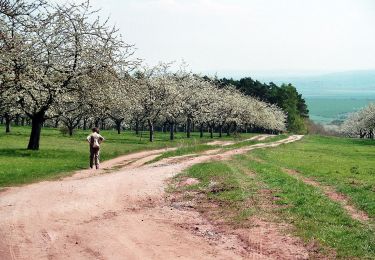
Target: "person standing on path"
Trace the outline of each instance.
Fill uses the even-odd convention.
[[[97,169],[99,169],[99,162],[100,148],[100,144],[105,140],[104,137],[99,134],[99,130],[96,126],[92,129],[92,133],[88,136],[87,137],[87,141],[89,142],[90,148],[90,167],[92,170],[94,163]]]

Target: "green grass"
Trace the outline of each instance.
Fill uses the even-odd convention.
[[[203,163],[194,165],[184,172],[176,176],[173,183],[176,183],[187,177],[199,179],[200,183],[194,185],[177,188],[177,191],[196,191],[200,194],[204,194],[207,200],[215,203],[221,206],[218,215],[225,218],[225,221],[234,224],[239,224],[253,213],[253,208],[245,207],[244,206],[249,199],[255,199],[255,195],[258,188],[250,178],[237,169],[236,165],[225,162],[215,162]],[[176,189],[169,189],[172,191],[176,191]]]
[[[2,125],[0,135],[0,187],[23,184],[41,180],[59,177],[70,174],[73,170],[88,168],[88,145],[85,139],[90,132],[79,130],[71,137],[62,135],[58,129],[48,128],[43,128],[42,133],[40,147],[40,151],[31,151],[25,149],[27,145],[30,132],[30,127],[12,127],[12,132],[6,135]],[[178,146],[179,147],[184,147],[189,145],[193,147],[202,143],[212,141],[212,139],[207,135],[199,139],[199,133],[192,133],[192,138],[186,139],[184,133],[177,133],[175,141],[169,141],[169,137],[168,133],[155,132],[155,140],[152,144],[148,140],[148,133],[144,131],[141,137],[129,132],[118,135],[116,131],[100,131],[106,140],[102,147],[101,156],[102,161],[110,159],[123,154],[144,150]],[[230,139],[233,137],[223,137],[223,139]],[[241,138],[246,138],[246,134]],[[215,135],[214,140],[218,139]]]
[[[350,198],[354,205],[368,213],[370,217],[375,218],[375,141],[369,140],[313,136],[305,136],[301,142],[297,142],[286,146],[281,146],[277,149],[261,150],[254,151],[254,155],[258,156],[262,159],[279,167],[284,167],[297,170],[306,176],[311,177],[324,184],[335,187],[337,191],[344,193]]]
[[[373,259],[375,256],[375,230],[368,224],[363,224],[351,218],[340,205],[332,201],[320,192],[318,189],[284,173],[279,167],[266,163],[251,162],[247,161],[246,166],[257,172],[259,179],[275,192],[274,196],[278,197],[277,204],[284,205],[277,213],[286,221],[293,224],[296,229],[295,233],[301,237],[306,241],[318,241],[324,248],[330,248],[335,250],[338,258],[351,258],[355,257]],[[238,161],[246,162],[246,156],[237,158]]]
[[[184,178],[190,177],[200,179],[200,184],[180,188],[179,192],[192,191],[205,195],[205,199],[218,205],[219,209],[206,209],[209,213],[216,214],[218,210],[222,216],[228,216],[230,223],[245,223],[249,216],[254,215],[274,221],[282,221],[291,224],[294,228],[289,231],[300,237],[307,243],[311,242],[320,244],[321,250],[320,254],[325,255],[334,250],[338,258],[353,259],[353,258],[368,259],[375,259],[375,236],[373,206],[375,201],[374,182],[375,175],[373,171],[375,154],[374,141],[314,136],[307,136],[301,141],[269,149],[257,149],[245,155],[239,155],[230,160],[223,162],[212,162],[195,165],[175,178],[176,182]],[[362,223],[351,218],[342,206],[326,197],[320,189],[304,183],[300,180],[283,172],[284,167],[298,170],[302,174],[313,178],[325,185],[329,185],[346,194],[356,206],[366,211],[371,218],[368,222]],[[259,190],[270,190],[272,194],[271,198],[264,197]],[[259,204],[262,200],[278,206],[266,208]]]

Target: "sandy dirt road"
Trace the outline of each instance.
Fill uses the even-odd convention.
[[[262,250],[248,250],[239,236],[232,234],[218,234],[214,227],[195,211],[179,209],[168,204],[165,199],[166,180],[192,165],[204,161],[225,159],[235,154],[240,154],[258,148],[272,147],[299,140],[303,137],[295,135],[276,142],[254,145],[217,154],[204,154],[196,157],[168,158],[153,164],[143,165],[143,163],[154,158],[165,150],[141,152],[120,157],[102,164],[103,168],[110,168],[116,166],[114,171],[109,172],[105,169],[100,171],[88,170],[78,172],[72,176],[58,181],[47,181],[20,187],[8,188],[0,193],[0,259],[244,259],[306,258],[306,252],[296,249],[293,240],[289,248],[285,245],[289,241],[284,237],[280,237],[280,251],[275,254],[262,253]],[[297,251],[299,255],[293,255],[288,251]],[[272,245],[278,241],[271,241]]]

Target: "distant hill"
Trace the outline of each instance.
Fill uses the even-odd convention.
[[[330,73],[315,73],[305,74],[307,73],[292,74],[289,72],[262,72],[230,71],[212,72],[207,74],[216,75],[222,77],[238,79],[245,77],[250,77],[255,80],[266,83],[273,82],[278,85],[285,83],[292,83],[305,99],[308,106],[310,118],[316,122],[324,124],[345,120],[349,113],[357,111],[372,102],[375,102],[375,70],[364,70],[360,71],[350,71]]]
[[[375,70],[371,71],[353,71],[332,73],[312,76],[288,76],[284,77],[280,76],[276,77],[269,76],[265,77],[260,77],[259,80],[267,82],[272,81],[277,84],[280,84],[284,82],[292,83],[297,89],[300,92],[306,97],[311,96],[344,97],[375,97]]]
[[[277,84],[285,82],[292,83],[305,98],[310,112],[310,117],[313,121],[324,124],[329,124],[342,121],[351,113],[359,110],[367,105],[371,102],[375,102],[375,71],[350,71],[346,72],[341,72],[309,76],[267,77],[261,77],[260,80],[267,82],[272,81]]]

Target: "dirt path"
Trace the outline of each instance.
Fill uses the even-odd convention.
[[[207,145],[212,145],[212,146],[216,145],[223,146],[228,146],[236,143],[250,141],[263,141],[271,137],[275,136],[276,135],[264,134],[260,134],[262,135],[257,135],[247,139],[242,140],[237,142],[233,141],[221,141],[219,140],[207,143]]]
[[[147,151],[125,156],[103,163],[101,171],[81,171],[71,177],[58,181],[41,182],[21,187],[10,188],[0,194],[0,259],[177,259],[238,259],[242,258],[263,259],[273,259],[268,253],[257,252],[249,253],[239,236],[227,234],[213,235],[217,231],[194,210],[180,210],[167,204],[164,197],[165,181],[193,164],[215,159],[223,159],[255,149],[275,146],[300,140],[303,136],[291,136],[286,139],[271,143],[258,144],[243,148],[227,151],[221,154],[205,154],[195,157],[168,158],[153,164],[143,165],[143,163],[156,157],[165,150]],[[280,237],[280,241],[274,241],[276,249],[283,250],[288,247]],[[195,225],[204,226],[203,233],[196,232]],[[109,168],[115,166],[116,171],[106,174]]]

